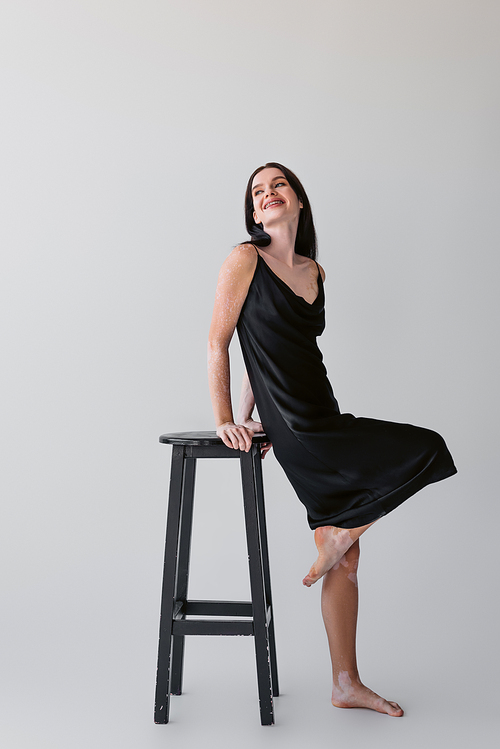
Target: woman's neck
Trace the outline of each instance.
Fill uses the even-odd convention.
[[[297,225],[293,226],[290,224],[281,224],[268,228],[264,227],[264,231],[271,237],[271,244],[264,248],[262,248],[265,252],[279,260],[291,268],[294,266],[295,250],[295,242],[297,230]]]

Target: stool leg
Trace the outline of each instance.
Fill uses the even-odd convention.
[[[187,601],[189,567],[192,529],[196,458],[185,458],[180,531],[176,587],[174,597],[176,601]],[[171,683],[170,690],[172,694],[180,695],[182,691],[184,648],[185,637],[181,635],[173,636],[172,648],[171,675]]]
[[[275,635],[274,626],[274,617],[271,588],[269,558],[267,536],[267,526],[266,522],[262,473],[262,459],[260,449],[255,452],[253,460],[256,486],[257,504],[261,542],[264,581],[266,601],[271,610],[271,618],[268,627],[269,644],[270,654],[270,664],[272,680],[272,689],[273,696],[279,696],[279,691]]]
[[[266,602],[258,514],[256,484],[253,463],[253,455],[259,449],[257,445],[253,445],[249,453],[241,452],[240,459],[249,563],[251,595],[252,599],[254,633],[261,720],[262,725],[270,725],[274,723],[274,718],[270,664],[269,642],[266,618]]]
[[[163,579],[161,605],[157,676],[155,703],[155,723],[167,723],[169,718],[170,692],[170,666],[174,596],[176,578],[177,556],[184,470],[184,446],[173,445],[168,508]]]

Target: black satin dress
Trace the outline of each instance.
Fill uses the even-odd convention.
[[[326,525],[348,528],[358,527],[372,522],[394,509],[424,486],[455,474],[456,469],[444,440],[436,432],[416,426],[353,416],[349,413],[341,413],[331,387],[316,339],[324,331],[325,321],[323,283],[318,269],[318,296],[312,304],[293,292],[291,288],[275,274],[259,254],[254,275],[238,321],[237,328],[244,359],[262,424],[273,445],[276,457],[306,509],[311,529]]]

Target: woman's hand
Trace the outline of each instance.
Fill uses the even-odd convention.
[[[216,432],[226,446],[234,449],[238,449],[247,452],[250,450],[252,444],[253,430],[249,429],[242,425],[237,425],[232,422],[225,422],[217,427]]]
[[[265,431],[262,424],[251,419],[249,419],[242,422],[242,426],[243,426],[250,430],[255,434],[261,433],[265,433]],[[273,447],[271,442],[261,443],[261,454],[263,460],[267,452]]]
[[[257,433],[265,433],[261,423],[249,419],[243,424],[236,425],[232,422],[227,422],[217,427],[216,433],[228,447],[241,450],[247,452],[251,449],[253,435]],[[272,443],[261,443],[261,453],[263,459],[266,453],[271,449]]]

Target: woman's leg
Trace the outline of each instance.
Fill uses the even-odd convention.
[[[371,523],[357,528],[347,529],[330,526],[323,526],[316,529],[314,533],[314,538],[318,551],[318,558],[311,568],[309,572],[303,580],[303,584],[308,587],[315,583],[329,570],[336,565],[346,552],[375,521]]]
[[[359,561],[359,540],[356,540],[344,555],[324,576],[321,601],[322,613],[327,633],[332,665],[333,679],[332,704],[340,708],[364,707],[398,717],[403,715],[403,711],[397,703],[387,701],[362,684],[358,674],[356,655],[356,634],[358,603],[357,570]]]

